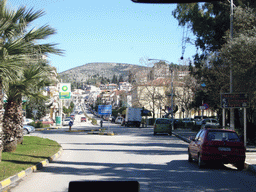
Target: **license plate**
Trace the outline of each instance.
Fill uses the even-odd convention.
[[[219,147],[218,150],[221,151],[231,151],[231,148],[223,147]]]

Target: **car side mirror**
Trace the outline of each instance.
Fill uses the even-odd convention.
[[[189,138],[190,141],[195,141],[195,137],[192,136],[190,137]]]

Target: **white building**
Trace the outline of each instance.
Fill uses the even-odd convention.
[[[128,92],[132,90],[132,85],[128,82],[120,82],[119,85],[119,90],[122,91],[123,90]]]

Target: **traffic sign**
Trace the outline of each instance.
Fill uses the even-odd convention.
[[[249,95],[246,93],[224,93],[222,94],[221,95],[221,107],[224,108],[249,108],[250,106],[249,99]]]
[[[111,115],[112,113],[112,105],[99,105],[98,108],[98,114],[101,115]]]
[[[203,105],[205,108],[205,110],[209,109],[209,105],[207,103],[203,103],[202,107]]]

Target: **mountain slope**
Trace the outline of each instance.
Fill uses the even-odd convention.
[[[143,70],[147,69],[147,67],[129,64],[119,63],[95,62],[97,63],[90,63],[77,67],[70,69],[59,74],[61,78],[64,82],[85,82],[89,79],[96,77],[102,77],[110,79],[115,75],[116,77],[122,76],[124,80],[128,80],[129,71],[134,72],[134,71],[138,72],[139,70]]]

